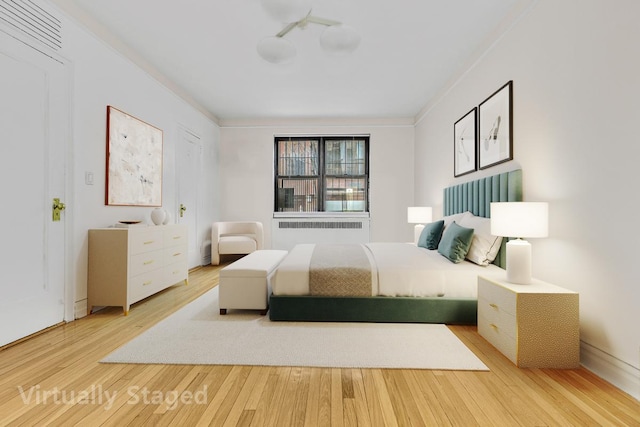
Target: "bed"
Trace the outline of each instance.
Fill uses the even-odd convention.
[[[406,243],[373,243],[358,245],[317,246],[312,244],[296,246],[282,262],[276,272],[269,301],[269,318],[274,321],[331,321],[439,323],[452,324],[475,324],[477,320],[477,275],[490,269],[499,269],[505,265],[505,240],[491,265],[479,266],[465,260],[455,265],[435,250],[430,250]],[[443,213],[450,222],[467,214],[475,219],[488,217],[490,202],[522,200],[522,170],[515,170],[446,188],[443,192]],[[309,265],[319,261],[311,259],[312,253],[321,249],[328,252],[345,251],[333,256],[329,254],[326,262],[335,262],[344,266],[343,270],[334,270],[339,277],[331,279],[339,283],[341,277],[347,282],[358,274],[351,266],[371,264],[371,288],[366,288],[353,285],[352,295],[326,295],[325,279],[310,274]]]

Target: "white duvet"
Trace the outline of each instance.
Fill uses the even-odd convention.
[[[363,245],[372,265],[372,295],[392,296],[436,297],[436,296],[477,298],[477,275],[493,271],[502,271],[498,266],[490,265],[485,267],[466,261],[454,264],[434,250],[429,250],[406,243],[371,243]],[[309,266],[315,244],[300,244],[293,248],[278,267],[272,281],[272,290],[275,295],[309,295]]]

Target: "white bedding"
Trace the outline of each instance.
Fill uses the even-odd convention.
[[[405,243],[370,243],[364,245],[372,265],[373,294],[384,296],[400,296],[433,297],[437,296],[477,298],[477,278],[478,274],[501,270],[498,266],[490,265],[485,267],[466,261],[454,264],[434,250],[429,250]],[[309,265],[315,244],[300,244],[293,248],[278,267],[272,282],[273,295],[309,295]]]

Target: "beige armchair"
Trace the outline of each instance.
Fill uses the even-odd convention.
[[[263,225],[259,222],[245,221],[237,221],[233,222],[215,222],[212,227],[211,252],[211,265],[220,265],[220,255],[229,254],[248,254],[256,250],[263,249],[264,241]]]

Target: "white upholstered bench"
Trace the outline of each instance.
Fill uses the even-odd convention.
[[[270,280],[276,268],[288,252],[284,250],[257,250],[221,269],[219,276],[219,302],[220,314],[226,314],[228,309],[242,309],[261,310],[261,314],[266,314],[268,309],[268,298],[270,291]]]

